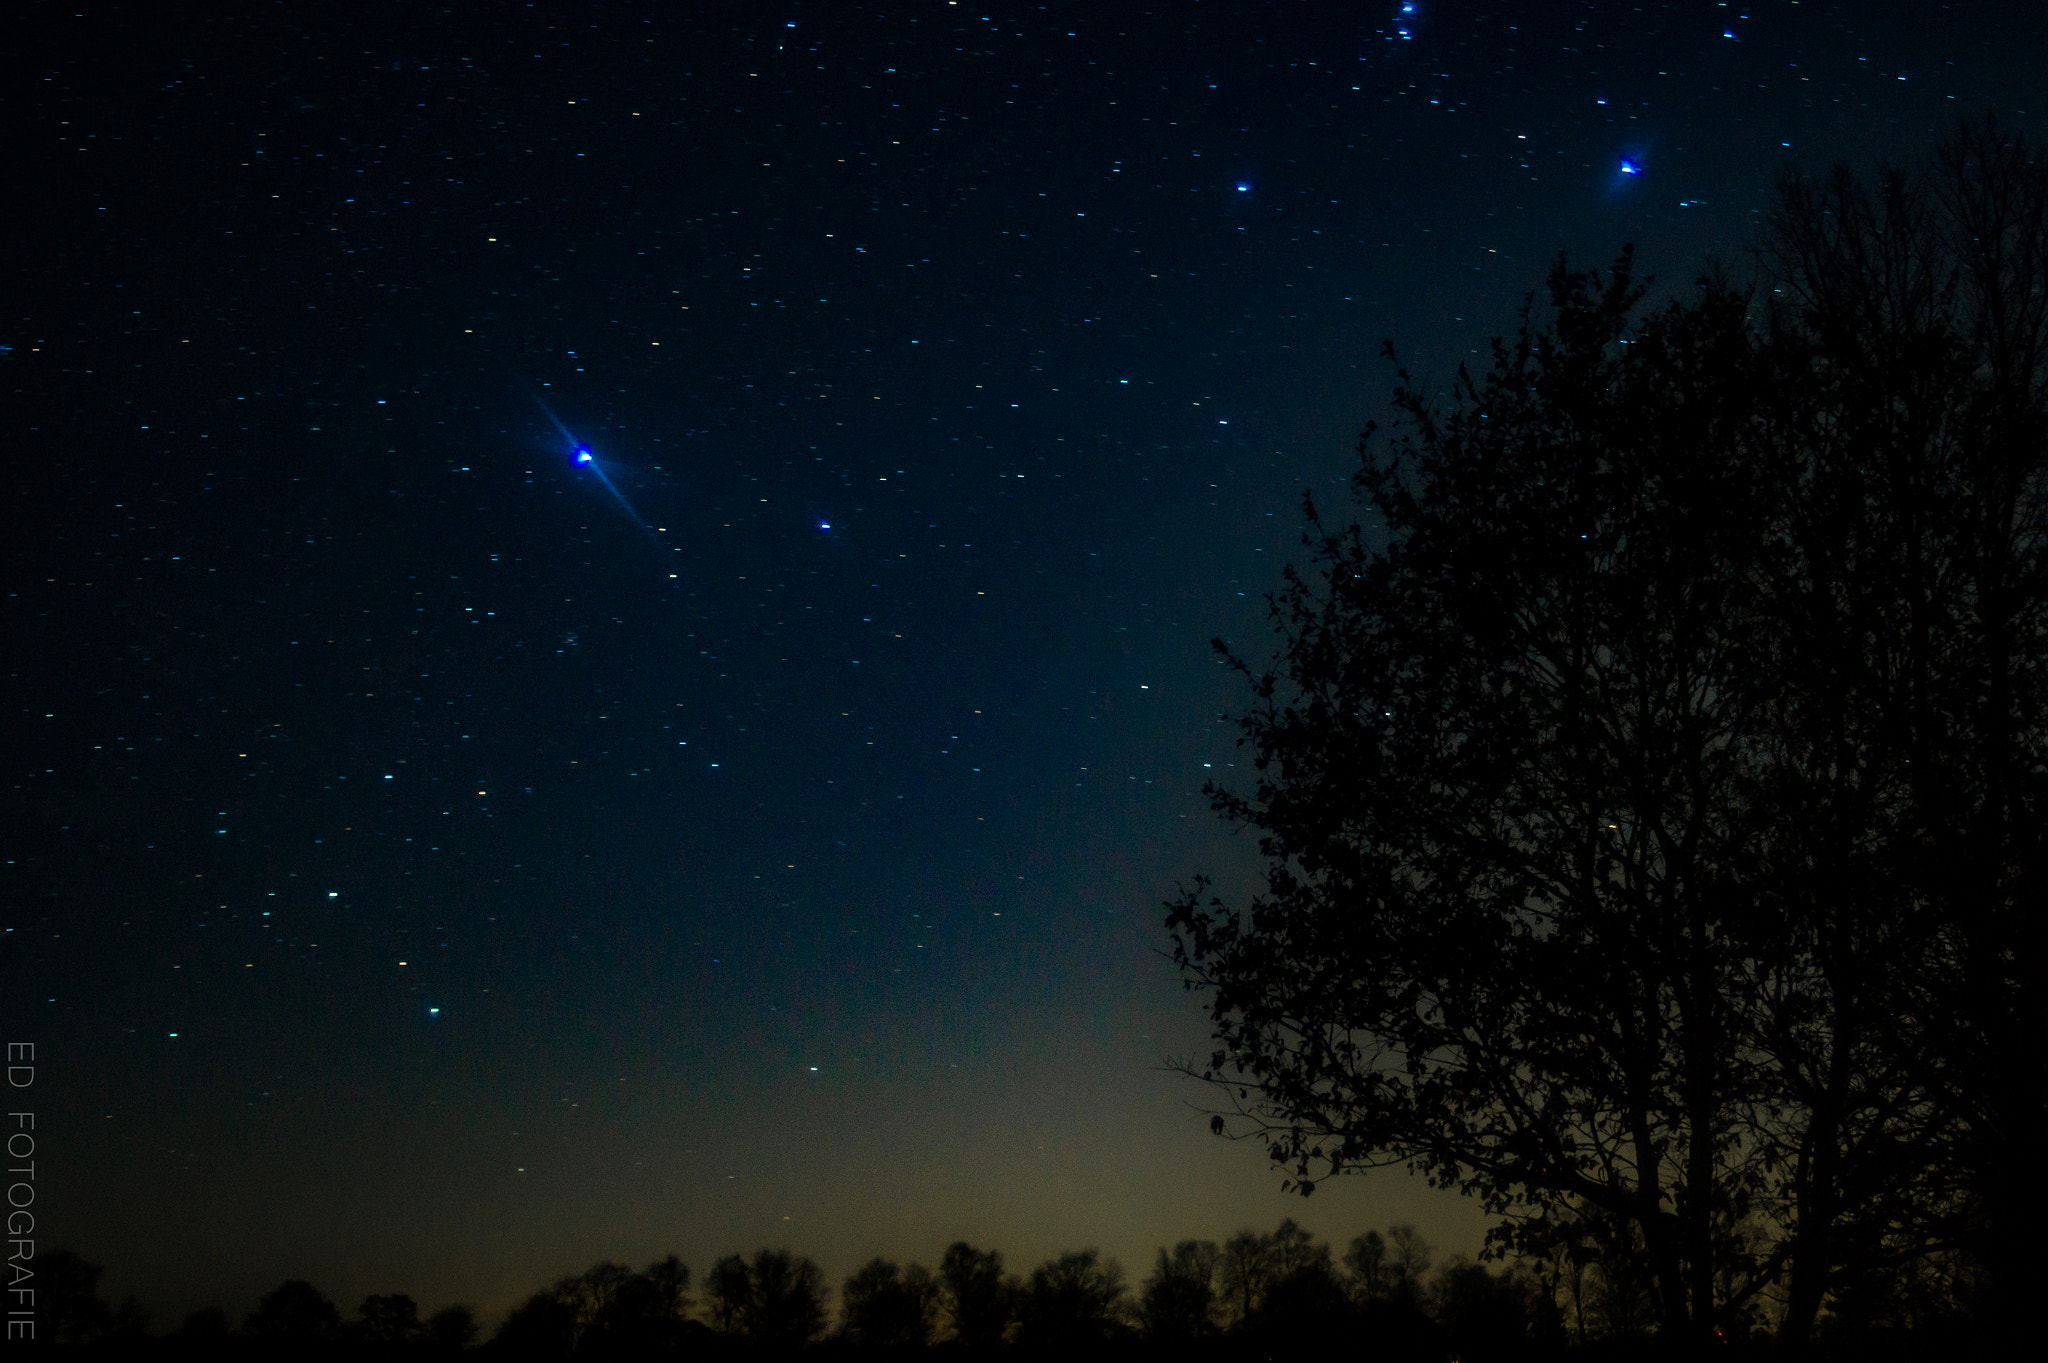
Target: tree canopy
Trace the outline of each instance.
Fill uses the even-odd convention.
[[[1231,1095],[1216,1128],[1260,1135],[1303,1193],[1329,1173],[1398,1162],[1481,1198],[1499,1218],[1494,1247],[1568,1260],[1635,1283],[1662,1331],[1699,1338],[1770,1311],[1801,1338],[1826,1300],[1975,1242],[1995,1278],[2019,1251],[1985,1196],[2032,1158],[2020,1133],[2041,1127],[2039,934],[2045,620],[2040,521],[2048,387],[2047,172],[2038,153],[1985,127],[1965,127],[1919,168],[1782,185],[1765,259],[1776,273],[1766,292],[1707,276],[1689,295],[1650,310],[1628,252],[1603,276],[1558,265],[1514,338],[1440,400],[1400,373],[1391,441],[1368,429],[1355,482],[1364,518],[1333,528],[1307,503],[1306,568],[1288,572],[1272,602],[1279,656],[1257,671],[1217,642],[1253,688],[1240,724],[1258,776],[1250,793],[1210,788],[1221,814],[1260,831],[1266,887],[1239,911],[1199,881],[1168,908],[1187,983],[1208,992],[1217,1050],[1197,1071]]]

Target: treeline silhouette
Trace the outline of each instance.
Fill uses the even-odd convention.
[[[1001,1252],[956,1241],[933,1268],[876,1258],[849,1275],[834,1298],[818,1265],[808,1257],[773,1248],[719,1259],[699,1283],[673,1254],[637,1270],[608,1260],[534,1291],[485,1337],[472,1307],[452,1304],[423,1317],[413,1297],[394,1293],[365,1297],[351,1321],[313,1284],[293,1278],[272,1289],[237,1327],[219,1307],[195,1312],[168,1333],[152,1334],[148,1316],[133,1298],[111,1306],[98,1295],[100,1268],[63,1249],[42,1256],[37,1273],[41,1352],[98,1358],[267,1360],[288,1359],[710,1360],[798,1353],[899,1358],[930,1351],[945,1355],[1274,1357],[1338,1351],[1392,1361],[1517,1359],[1611,1352],[1638,1334],[1628,1309],[1581,1301],[1576,1327],[1568,1325],[1557,1282],[1520,1265],[1495,1269],[1457,1257],[1435,1267],[1432,1249],[1411,1225],[1360,1234],[1340,1254],[1289,1219],[1268,1235],[1246,1230],[1223,1242],[1188,1240],[1158,1251],[1151,1273],[1133,1288],[1119,1263],[1091,1248],[1060,1254],[1023,1274],[1008,1272]]]

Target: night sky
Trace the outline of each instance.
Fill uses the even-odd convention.
[[[1484,354],[1558,250],[1602,266],[1628,241],[1665,285],[1684,286],[1712,253],[1738,268],[1779,173],[1922,151],[1962,114],[2038,135],[2048,100],[2048,14],[2036,3],[911,3],[29,4],[5,43],[7,281],[0,335],[9,488],[4,1038],[38,1046],[38,1238],[106,1265],[105,1293],[139,1292],[162,1328],[209,1302],[239,1314],[284,1277],[306,1277],[348,1309],[372,1291],[485,1312],[597,1260],[794,1248],[838,1280],[872,1254],[933,1263],[954,1238],[1002,1249],[1013,1268],[1095,1244],[1142,1277],[1158,1245],[1297,1218],[1331,1240],[1411,1219],[1445,1252],[1478,1249],[1478,1212],[1392,1172],[1289,1198],[1259,1149],[1207,1135],[1203,1089],[1165,1065],[1207,1050],[1203,1013],[1172,969],[1160,902],[1202,870],[1239,898],[1258,868],[1252,839],[1217,824],[1201,786],[1245,776],[1225,712],[1244,699],[1208,639],[1269,656],[1262,599],[1297,546],[1303,490],[1341,508],[1358,430],[1386,409],[1385,337],[1432,383]]]

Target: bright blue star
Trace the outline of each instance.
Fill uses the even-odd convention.
[[[1623,158],[1620,163],[1620,172],[1625,175],[1635,176],[1642,172],[1639,166],[1633,159]]]
[[[1252,186],[1247,182],[1238,182],[1235,187],[1238,193],[1248,193]]]
[[[832,527],[830,523],[822,520],[819,524],[819,529],[822,531],[830,531]]]
[[[586,447],[579,447],[575,453],[575,463],[580,465],[592,463],[594,459],[592,452]]]

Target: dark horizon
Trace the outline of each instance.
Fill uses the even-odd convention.
[[[807,1256],[774,1249],[725,1256],[699,1273],[671,1254],[640,1269],[606,1260],[537,1288],[506,1314],[480,1317],[468,1303],[421,1305],[408,1293],[373,1294],[350,1311],[304,1279],[285,1279],[243,1316],[205,1307],[174,1324],[154,1322],[133,1298],[112,1303],[96,1290],[102,1268],[59,1250],[45,1255],[42,1274],[55,1343],[105,1356],[390,1356],[396,1350],[450,1357],[478,1344],[492,1357],[637,1357],[786,1355],[817,1346],[890,1355],[944,1348],[953,1356],[1034,1356],[1054,1350],[1154,1350],[1212,1346],[1226,1339],[1267,1347],[1328,1345],[1351,1331],[1377,1338],[1382,1356],[1426,1358],[1461,1348],[1477,1357],[1556,1355],[1587,1341],[1588,1302],[1603,1339],[1628,1326],[1630,1303],[1577,1291],[1560,1304],[1557,1285],[1524,1264],[1494,1269],[1457,1254],[1444,1259],[1411,1224],[1367,1231],[1341,1246],[1319,1240],[1289,1217],[1269,1233],[1246,1229],[1224,1241],[1184,1240],[1159,1248],[1149,1272],[1134,1274],[1093,1247],[1063,1252],[1037,1264],[1009,1263],[999,1249],[954,1242],[929,1266],[874,1258],[836,1285]]]
[[[610,1259],[531,1285],[502,1310],[479,1310],[473,1302],[423,1302],[397,1284],[351,1306],[301,1276],[275,1281],[248,1310],[232,1310],[218,1301],[167,1317],[151,1311],[148,1302],[106,1291],[106,1265],[83,1261],[92,1299],[112,1311],[99,1336],[188,1337],[215,1315],[237,1336],[260,1336],[267,1304],[287,1294],[335,1307],[342,1332],[362,1326],[369,1308],[396,1297],[413,1303],[420,1323],[450,1309],[470,1313],[477,1326],[476,1344],[492,1343],[511,1317],[539,1299],[609,1273],[636,1273],[642,1278],[666,1263],[682,1270],[682,1313],[677,1319],[709,1324],[723,1335],[742,1331],[720,1324],[713,1269],[727,1263],[754,1263],[771,1254],[792,1257],[800,1265],[816,1265],[808,1256],[781,1246],[762,1246],[693,1264],[677,1255],[660,1256],[639,1268]],[[1479,1273],[1502,1283],[1533,1283],[1527,1265],[1480,1265],[1465,1255],[1444,1256],[1408,1223],[1360,1232],[1348,1245],[1319,1239],[1295,1218],[1284,1218],[1273,1233],[1245,1228],[1226,1239],[1270,1261],[1256,1281],[1275,1284],[1287,1274],[1286,1253],[1290,1249],[1308,1270],[1327,1275],[1362,1302],[1396,1296],[1434,1315],[1457,1277]],[[1010,1261],[1000,1246],[972,1246],[963,1240],[934,1255],[901,1263],[877,1256],[860,1265],[859,1274],[878,1266],[930,1273],[962,1248],[993,1259],[1014,1313],[1023,1308],[1022,1296],[1034,1274],[1085,1256],[1116,1288],[1113,1319],[1134,1332],[1148,1332],[1142,1312],[1146,1285],[1161,1275],[1159,1264],[1147,1260],[1147,1269],[1131,1269],[1094,1246],[1062,1250],[1039,1261]],[[855,1270],[819,1280],[823,1325],[815,1344],[827,1336],[870,1345],[878,1340],[858,1340],[858,1319],[867,1299],[854,1300]],[[1209,1277],[1218,1299],[1211,1307],[1219,1328],[1247,1328],[1251,1322],[1221,1299],[1229,1271],[1217,1264]],[[1181,1240],[1156,1247],[1158,1261],[1201,1245],[1213,1260],[1224,1240]],[[930,1343],[961,1343],[946,1308],[940,1308]],[[43,1252],[45,1276],[58,1260],[66,1270],[79,1258],[62,1245]],[[1368,1241],[1387,1260],[1358,1263],[1360,1247]]]

